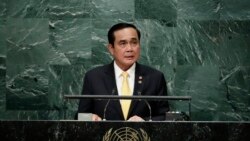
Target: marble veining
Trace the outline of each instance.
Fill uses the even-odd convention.
[[[78,100],[69,101],[65,106],[63,94],[80,95],[85,72],[94,67],[109,63],[112,59],[107,50],[107,31],[110,26],[118,22],[127,22],[134,23],[142,31],[141,46],[141,55],[140,62],[162,71],[166,77],[169,95],[186,96],[192,96],[191,108],[192,112],[192,120],[203,121],[249,121],[250,117],[250,38],[250,0],[207,0],[203,1],[199,0],[115,0],[74,0],[70,1],[62,0],[44,0],[40,1],[32,0],[27,1],[5,0],[0,3],[0,119],[27,120],[51,120],[64,118],[67,109],[66,119],[73,119],[77,106]],[[171,102],[171,110],[187,112],[187,103],[179,101]],[[209,132],[209,128],[203,127],[198,131]],[[235,140],[232,135],[229,140]]]

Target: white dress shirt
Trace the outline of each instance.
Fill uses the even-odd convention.
[[[121,90],[123,78],[122,74],[123,70],[120,68],[119,67],[114,60],[114,68],[116,83],[117,88],[119,96],[120,94],[121,96]],[[126,72],[128,73],[128,77],[129,87],[133,95],[134,87],[135,73],[135,69],[136,63],[134,63]]]

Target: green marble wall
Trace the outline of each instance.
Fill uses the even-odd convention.
[[[109,27],[115,23],[122,21],[135,23],[142,32],[142,54],[140,62],[156,68],[164,72],[169,90],[169,95],[185,95],[192,96],[192,120],[223,120],[248,121],[250,117],[250,0],[244,0],[116,0],[10,0],[1,0],[0,7],[0,120],[10,119],[14,120],[63,119],[63,94],[80,94],[82,86],[82,80],[86,71],[96,66],[110,62],[111,58],[105,47],[107,43],[106,35]],[[187,111],[187,104],[184,102],[170,102],[173,110]],[[72,119],[78,102],[73,100],[68,103],[68,119]]]

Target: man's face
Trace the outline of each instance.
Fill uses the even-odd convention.
[[[114,45],[109,44],[108,47],[109,50],[117,64],[121,69],[125,71],[131,67],[138,59],[140,54],[140,43],[136,30],[133,28],[125,28],[114,32],[115,42],[114,40]]]

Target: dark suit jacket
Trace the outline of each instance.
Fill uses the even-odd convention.
[[[111,64],[105,65],[91,70],[87,72],[85,76],[83,89],[82,94],[101,95],[118,95],[115,78],[113,62]],[[134,90],[133,95],[139,95],[137,94],[146,95],[156,95],[160,96],[167,95],[167,91],[166,82],[163,74],[159,71],[149,67],[137,63],[135,70],[135,77]],[[93,113],[98,115],[103,119],[104,112],[104,108],[108,100],[90,100],[82,99],[79,104],[78,113]],[[169,110],[169,106],[167,101],[148,101],[151,107],[152,111],[152,120],[165,120],[165,113]],[[134,100],[131,104],[128,116],[128,118],[136,115],[141,117],[147,120],[150,114],[149,109],[145,102],[146,101],[142,101]],[[124,120],[119,100],[111,100],[108,105],[105,114],[107,120]]]

